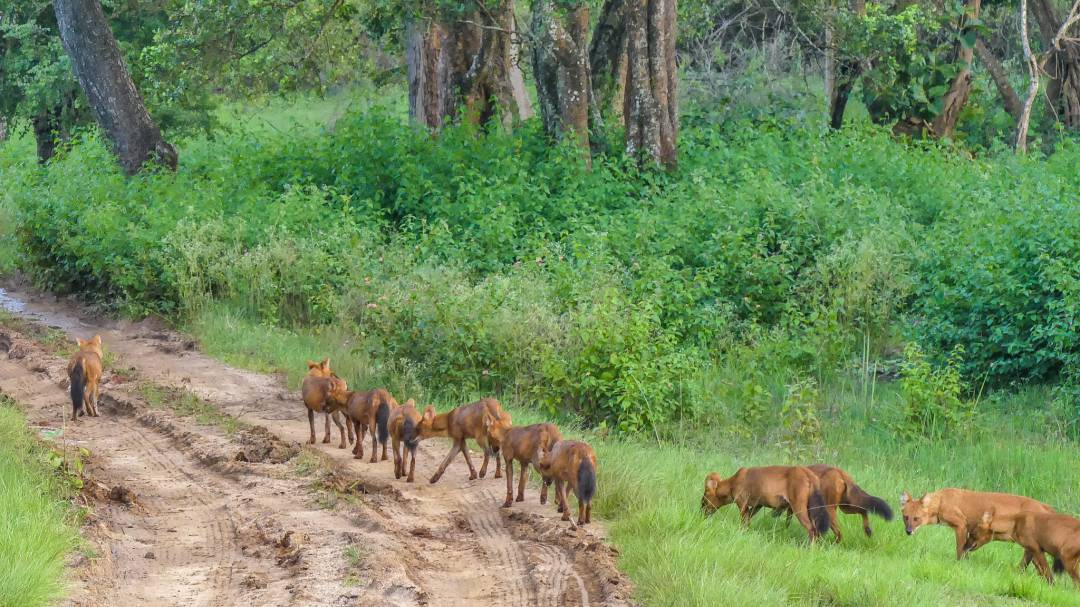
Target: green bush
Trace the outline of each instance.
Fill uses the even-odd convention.
[[[346,326],[351,341],[378,360],[404,364],[432,381],[478,391],[514,391],[552,409],[566,409],[625,430],[655,427],[690,411],[737,419],[747,431],[770,423],[793,373],[819,380],[891,348],[900,327],[938,364],[959,343],[966,353],[960,368],[966,380],[1053,380],[1076,356],[1078,195],[1065,185],[1076,172],[1080,150],[1067,143],[1048,161],[991,156],[974,160],[945,146],[898,143],[884,130],[862,126],[835,133],[775,122],[718,124],[706,113],[689,114],[680,135],[681,168],[673,173],[640,172],[616,154],[596,157],[590,171],[571,148],[551,147],[533,122],[507,135],[451,126],[435,138],[404,123],[399,111],[375,106],[338,118],[332,130],[310,127],[240,131],[227,138],[186,140],[180,171],[123,178],[100,140],[90,132],[43,170],[0,152],[26,270],[45,288],[80,293],[133,314],[156,312],[181,320],[212,301],[271,327]],[[721,369],[722,382],[701,376]],[[707,395],[689,386],[715,385]]]
[[[974,403],[964,398],[965,387],[959,370],[963,360],[963,348],[958,346],[951,352],[943,366],[935,368],[917,345],[911,344],[905,350],[905,358],[902,366],[901,389],[903,400],[902,419],[896,426],[897,432],[908,438],[925,437],[934,439],[963,436],[971,426],[975,412]]]

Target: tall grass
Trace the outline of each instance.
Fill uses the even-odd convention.
[[[75,546],[76,531],[68,523],[70,513],[52,469],[47,462],[45,448],[28,433],[25,417],[4,397],[0,397],[0,607],[33,607],[50,604],[64,594],[65,557]]]

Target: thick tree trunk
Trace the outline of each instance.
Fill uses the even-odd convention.
[[[604,4],[592,38],[589,54],[592,84],[592,110],[597,121],[603,116],[610,115],[622,125],[628,62],[627,7],[628,0],[606,0]]]
[[[1032,0],[1029,8],[1039,24],[1040,37],[1049,56],[1045,61],[1044,69],[1048,79],[1045,96],[1050,110],[1063,124],[1072,129],[1080,128],[1080,44],[1064,35],[1055,47],[1054,42],[1063,24],[1051,0]]]
[[[961,110],[966,103],[970,95],[972,87],[972,78],[971,67],[974,54],[973,48],[958,42],[955,49],[955,60],[963,65],[961,70],[954,78],[942,99],[942,111],[935,117],[930,126],[932,135],[939,138],[950,137],[954,132]],[[968,20],[978,20],[981,10],[981,0],[965,0],[965,15],[961,24],[961,35],[969,29]]]
[[[676,14],[675,0],[628,0],[627,28],[628,67],[624,106],[627,154],[644,162],[651,162],[672,170],[677,164],[676,142],[678,122],[676,94],[677,69],[675,56]]]
[[[981,40],[977,40],[975,47],[975,51],[980,61],[987,70],[995,84],[1007,112],[1015,119],[1019,119],[1023,108],[1023,104],[1016,91],[1009,82],[1007,73],[1001,63],[985,45]]]
[[[533,7],[532,38],[533,64],[541,115],[546,132],[554,139],[570,133],[576,138],[580,147],[588,152],[589,146],[590,67],[587,42],[589,31],[589,9],[585,2],[561,7],[556,11],[553,0],[534,0]]]
[[[54,0],[54,7],[62,43],[71,59],[74,75],[85,93],[96,118],[110,140],[126,174],[135,174],[149,159],[173,169],[177,168],[177,151],[162,138],[160,131],[151,119],[126,67],[99,0]]]
[[[444,19],[432,10],[432,16],[417,17],[408,24],[406,37],[410,116],[415,120],[437,130],[449,120],[460,118],[476,124],[487,124],[496,114],[501,115],[502,124],[508,127],[516,120],[531,116],[532,112],[517,59],[517,50],[512,36],[515,28],[513,0],[500,0],[496,2],[477,3],[472,11]],[[464,116],[458,116],[459,108],[464,108]]]
[[[449,83],[449,52],[446,48],[448,41],[447,30],[443,24],[431,19],[420,18],[408,21],[406,29],[406,57],[409,94],[409,113],[412,120],[436,131],[442,127],[444,119],[452,114],[453,108]]]

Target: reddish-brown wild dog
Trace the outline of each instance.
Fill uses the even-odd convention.
[[[489,460],[493,453],[497,453],[499,446],[496,441],[489,438],[490,428],[504,426],[509,428],[512,424],[510,414],[502,410],[498,401],[492,398],[485,398],[472,404],[461,406],[442,414],[436,414],[433,407],[427,407],[418,426],[417,441],[432,437],[445,436],[451,438],[453,442],[451,449],[437,471],[430,480],[431,484],[437,482],[458,453],[462,453],[470,472],[469,481],[478,477],[467,447],[466,440],[472,438],[483,449],[484,459],[479,474],[480,479],[485,477]],[[501,461],[496,457],[496,478],[501,478]]]
[[[562,520],[567,521],[571,519],[566,499],[566,484],[574,492],[578,502],[578,525],[591,523],[591,502],[595,494],[596,488],[597,460],[593,450],[587,443],[571,440],[561,440],[554,443],[548,451],[537,450],[533,462],[539,472],[545,477],[554,480],[558,511],[563,513]]]
[[[733,476],[725,479],[715,472],[707,475],[701,505],[706,515],[712,515],[718,508],[735,502],[739,508],[743,525],[748,527],[752,518],[763,508],[784,511],[790,510],[806,530],[811,542],[829,529],[830,523],[818,476],[808,468],[797,466],[769,466],[765,467],[740,468]]]
[[[516,501],[524,501],[524,491],[529,472],[529,466],[538,450],[549,451],[552,445],[563,439],[557,425],[546,423],[524,426],[507,428],[498,424],[491,424],[488,431],[490,437],[499,444],[502,457],[505,463],[507,491],[503,507],[511,507],[513,503],[513,465],[516,460],[520,465],[520,478]],[[545,477],[541,487],[540,504],[546,503],[550,478]]]
[[[98,417],[98,411],[97,407],[100,393],[100,383],[103,367],[102,363],[103,355],[101,336],[96,334],[91,340],[76,339],[78,349],[71,359],[68,366],[68,372],[70,383],[70,394],[72,402],[72,415],[73,423],[77,423],[79,415],[87,414],[92,417]]]
[[[377,388],[372,390],[349,392],[346,397],[346,415],[352,422],[357,434],[357,441],[353,451],[355,459],[362,459],[364,452],[362,436],[370,432],[372,453],[369,462],[374,463],[378,461],[378,442],[382,445],[382,460],[387,460],[387,421],[391,412],[399,406],[395,399],[384,388]],[[382,434],[377,437],[377,431],[381,428]]]
[[[327,357],[321,363],[308,362],[309,372],[303,379],[301,390],[302,399],[307,409],[310,431],[309,444],[314,444],[316,440],[314,421],[315,412],[325,413],[325,431],[323,443],[330,443],[330,421],[332,417],[341,434],[340,448],[346,448],[346,429],[341,422],[338,411],[343,409],[347,383],[333,374]],[[348,423],[348,437],[352,440],[352,426]]]
[[[414,475],[416,459],[416,452],[419,442],[417,435],[417,429],[422,417],[412,398],[402,405],[391,412],[387,421],[388,428],[385,432],[390,436],[395,468],[395,479],[405,476],[406,458],[410,458],[406,482],[414,482]],[[385,431],[380,428],[380,434]]]

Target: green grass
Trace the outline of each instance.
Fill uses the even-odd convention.
[[[50,604],[64,594],[65,557],[76,547],[76,532],[71,523],[71,511],[64,500],[63,492],[57,476],[47,462],[47,449],[28,433],[25,416],[5,397],[0,397],[0,607],[31,607]]]
[[[229,437],[246,425],[234,417],[223,413],[213,405],[199,398],[195,395],[185,390],[165,387],[148,382],[143,382],[138,385],[138,391],[150,408],[168,409],[181,416],[194,418],[198,424],[220,427]]]
[[[570,419],[567,434],[588,439],[598,452],[600,473],[597,512],[610,522],[611,538],[621,553],[620,565],[637,584],[639,598],[647,605],[773,604],[778,605],[1080,605],[1080,593],[1065,580],[1050,588],[1031,570],[1024,575],[1014,570],[1022,552],[1015,546],[995,542],[959,563],[954,560],[954,536],[949,528],[938,526],[925,528],[907,538],[900,523],[873,519],[874,537],[864,537],[858,517],[842,516],[844,544],[808,546],[804,530],[762,513],[747,530],[740,529],[736,510],[729,506],[706,520],[698,508],[705,474],[714,470],[726,475],[743,466],[792,462],[787,452],[770,441],[771,429],[738,438],[721,428],[685,426],[662,433],[682,439],[662,442],[579,431]],[[884,425],[895,412],[898,390],[891,384],[878,384],[872,393],[860,386],[835,384],[824,391],[830,412],[824,414],[823,442],[811,448],[812,458],[845,467],[866,490],[887,500],[895,509],[902,490],[916,494],[947,486],[1014,492],[1042,499],[1065,511],[1080,512],[1080,470],[1075,465],[1076,444],[1047,431],[1036,420],[1052,417],[1044,390],[1033,389],[982,404],[978,427],[950,442],[900,441]],[[208,354],[250,369],[283,371],[294,384],[305,371],[304,361],[330,354],[335,370],[358,388],[388,384],[397,395],[448,407],[476,396],[449,389],[424,389],[413,379],[393,376],[401,370],[393,364],[378,364],[340,340],[343,334],[328,328],[318,334],[264,327],[217,307],[205,310],[190,326]],[[517,424],[541,421],[545,416],[512,395],[501,395]]]

